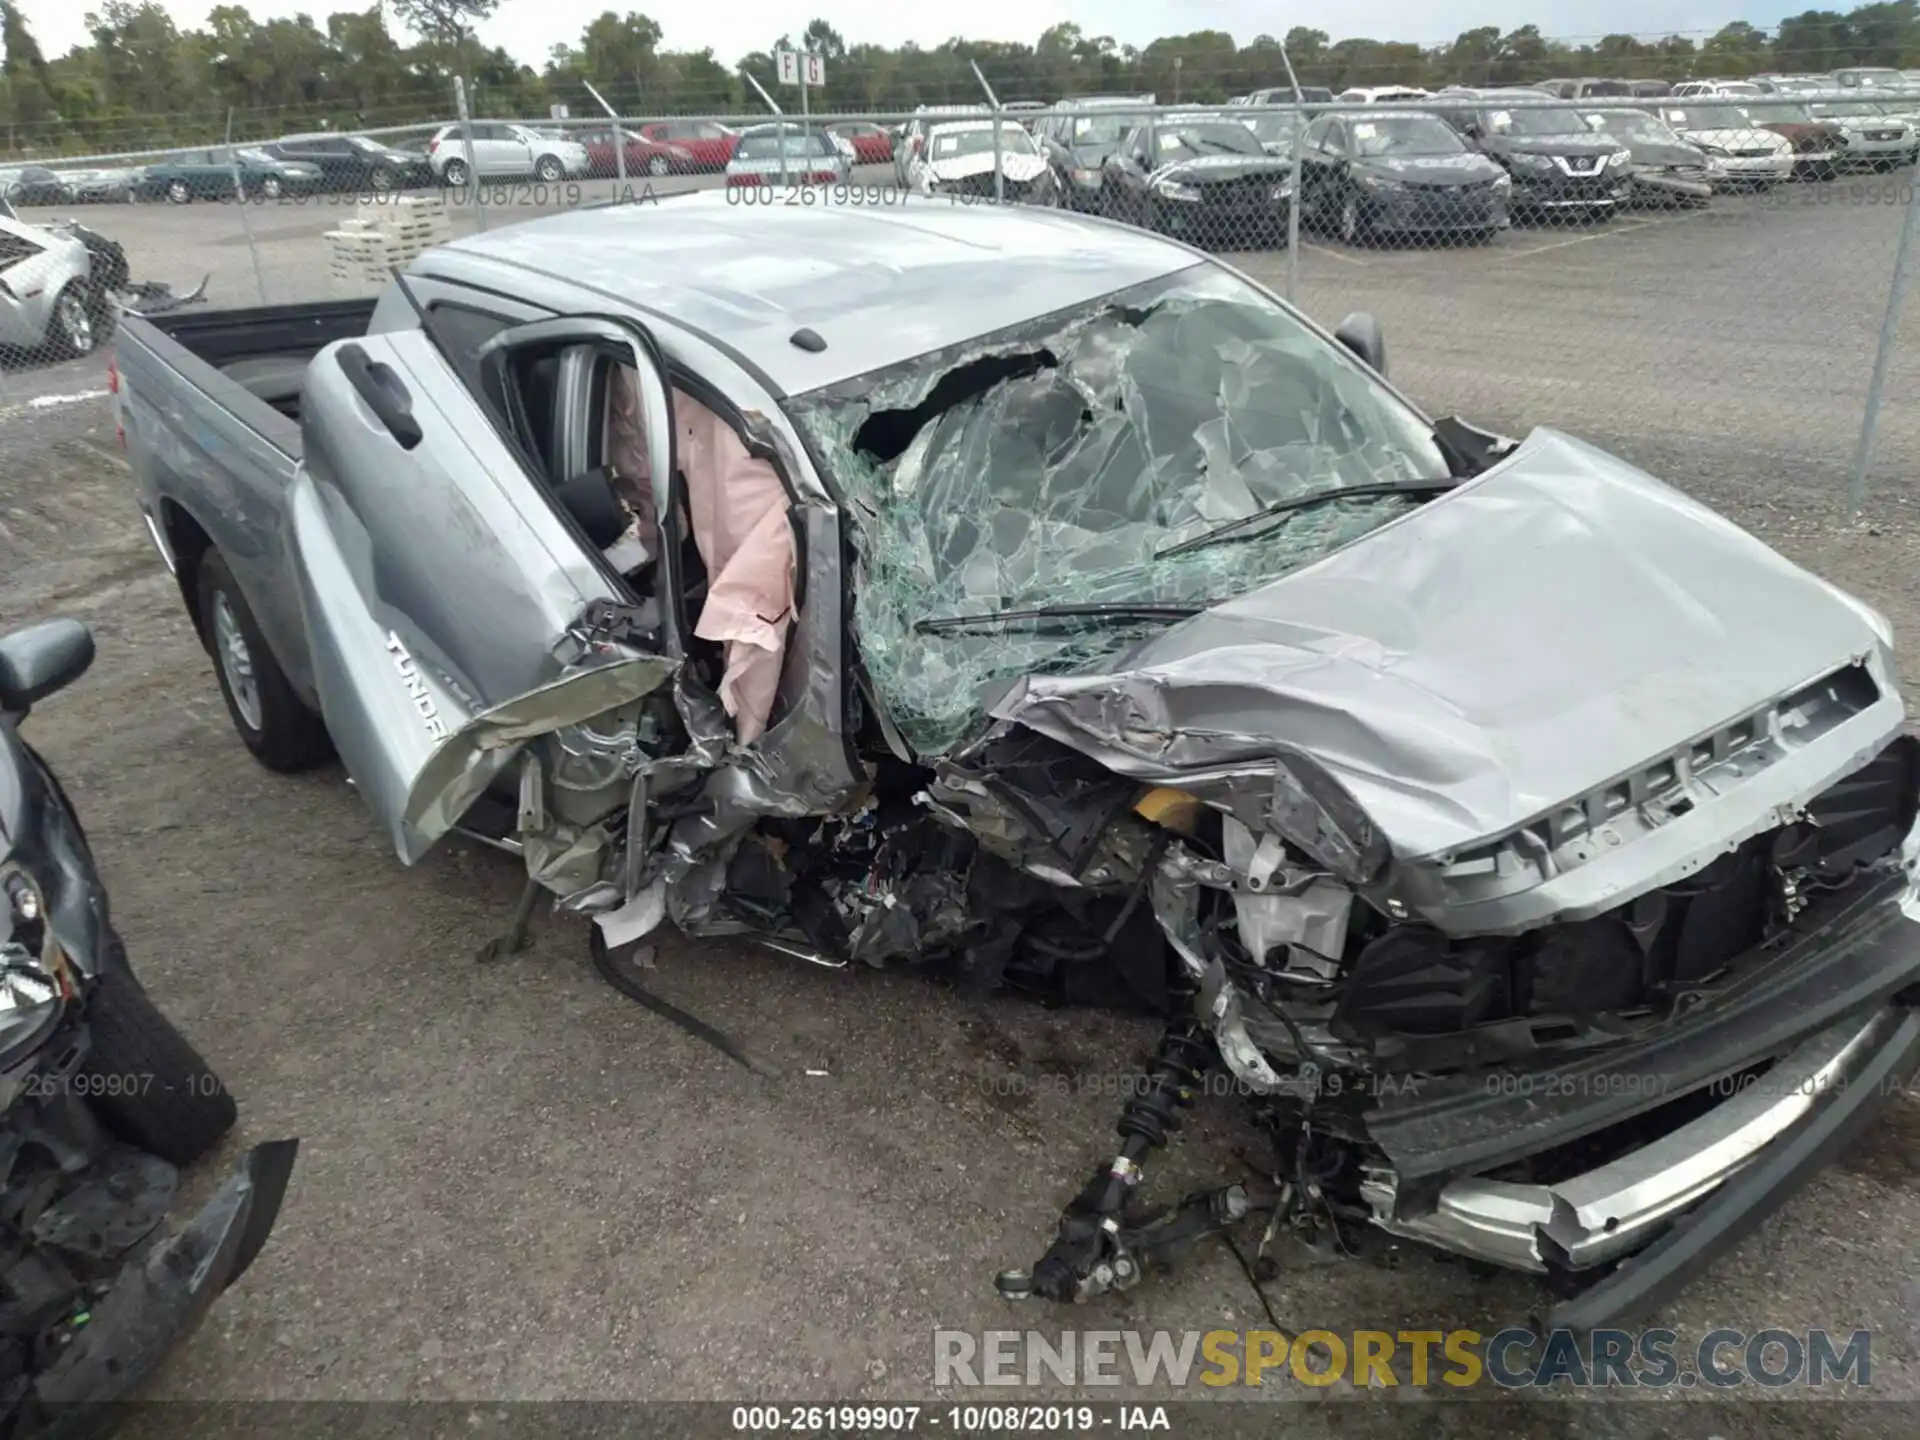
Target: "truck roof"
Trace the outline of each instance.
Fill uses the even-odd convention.
[[[1051,209],[906,196],[862,206],[831,198],[813,205],[744,203],[713,190],[662,199],[572,211],[465,237],[427,252],[414,268],[460,282],[465,258],[510,266],[608,297],[678,325],[745,358],[785,394],[804,393],[1205,262],[1194,252],[1146,232]],[[789,337],[809,327],[827,342],[817,353],[802,348]]]

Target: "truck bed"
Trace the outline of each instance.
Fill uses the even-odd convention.
[[[184,310],[148,318],[127,317],[126,338],[140,344],[157,360],[280,451],[297,459],[301,455],[300,391],[308,361],[329,343],[366,334],[377,302],[370,298],[219,310]]]

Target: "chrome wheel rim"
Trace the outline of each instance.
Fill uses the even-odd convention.
[[[274,199],[279,198],[282,192],[282,183],[277,177],[267,177],[264,181],[262,186],[263,192],[267,198]]]
[[[214,597],[214,624],[215,646],[222,672],[237,711],[248,728],[257,732],[261,729],[261,708],[259,690],[246,641],[230,602],[224,592],[216,591]]]
[[[649,173],[655,176],[663,176],[667,174],[669,167],[665,156],[654,156],[649,160],[648,167]]]
[[[85,306],[78,296],[68,291],[57,303],[57,311],[62,329],[70,347],[77,354],[83,355],[91,352],[94,342],[93,324]]]

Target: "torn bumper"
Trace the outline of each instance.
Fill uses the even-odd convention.
[[[1363,1182],[1362,1195],[1380,1228],[1507,1267],[1570,1274],[1619,1267],[1555,1313],[1552,1323],[1587,1328],[1658,1304],[1777,1209],[1920,1070],[1920,1014],[1912,1007],[1920,981],[1920,931],[1902,901],[1904,877],[1879,884],[1751,975],[1740,991],[1651,1039],[1549,1069],[1464,1077],[1444,1093],[1371,1110],[1366,1128],[1387,1159]],[[1595,1134],[1670,1101],[1701,1092],[1725,1097],[1657,1138],[1598,1166],[1544,1184],[1487,1179],[1489,1172]],[[1751,1067],[1778,1056],[1764,1072]]]
[[[255,1146],[214,1196],[185,1227],[127,1263],[65,1353],[35,1381],[31,1401],[39,1413],[35,1431],[64,1439],[105,1433],[117,1418],[111,1403],[124,1397],[202,1320],[216,1298],[244,1273],[260,1252],[278,1216],[297,1152],[297,1140],[282,1140]]]

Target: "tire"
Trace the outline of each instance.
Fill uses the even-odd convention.
[[[165,192],[166,198],[170,203],[179,204],[189,204],[192,199],[192,192],[186,181],[178,179],[167,182]]]
[[[278,176],[268,175],[261,180],[260,187],[260,193],[265,199],[278,201],[285,191],[282,182]]]
[[[668,158],[663,155],[656,154],[648,158],[646,169],[648,174],[655,177],[662,177],[669,174],[671,168]]]
[[[94,323],[88,292],[80,281],[73,281],[67,285],[56,299],[48,332],[48,342],[62,359],[76,359],[92,354],[98,346],[100,337]]]
[[[442,172],[443,183],[452,188],[465,188],[469,181],[469,167],[463,160],[451,159]]]
[[[262,635],[221,553],[209,548],[198,563],[198,611],[219,686],[237,733],[255,758],[268,769],[288,774],[309,769],[328,760],[334,753],[323,722],[296,695]]]
[[[536,167],[536,178],[543,183],[551,184],[556,183],[564,177],[564,167],[558,159],[552,156],[545,156],[538,161]]]
[[[377,167],[369,176],[369,187],[373,193],[384,195],[396,189],[397,175],[391,170],[384,167]]]
[[[1343,197],[1340,208],[1338,228],[1340,239],[1348,245],[1357,245],[1361,242],[1362,224],[1358,197],[1350,192]]]
[[[92,1049],[82,1064],[82,1074],[93,1078],[91,1104],[104,1124],[121,1138],[176,1166],[185,1166],[212,1150],[235,1124],[238,1112],[234,1099],[195,1048],[163,1014],[130,971],[117,968],[99,976],[86,1003]]]

